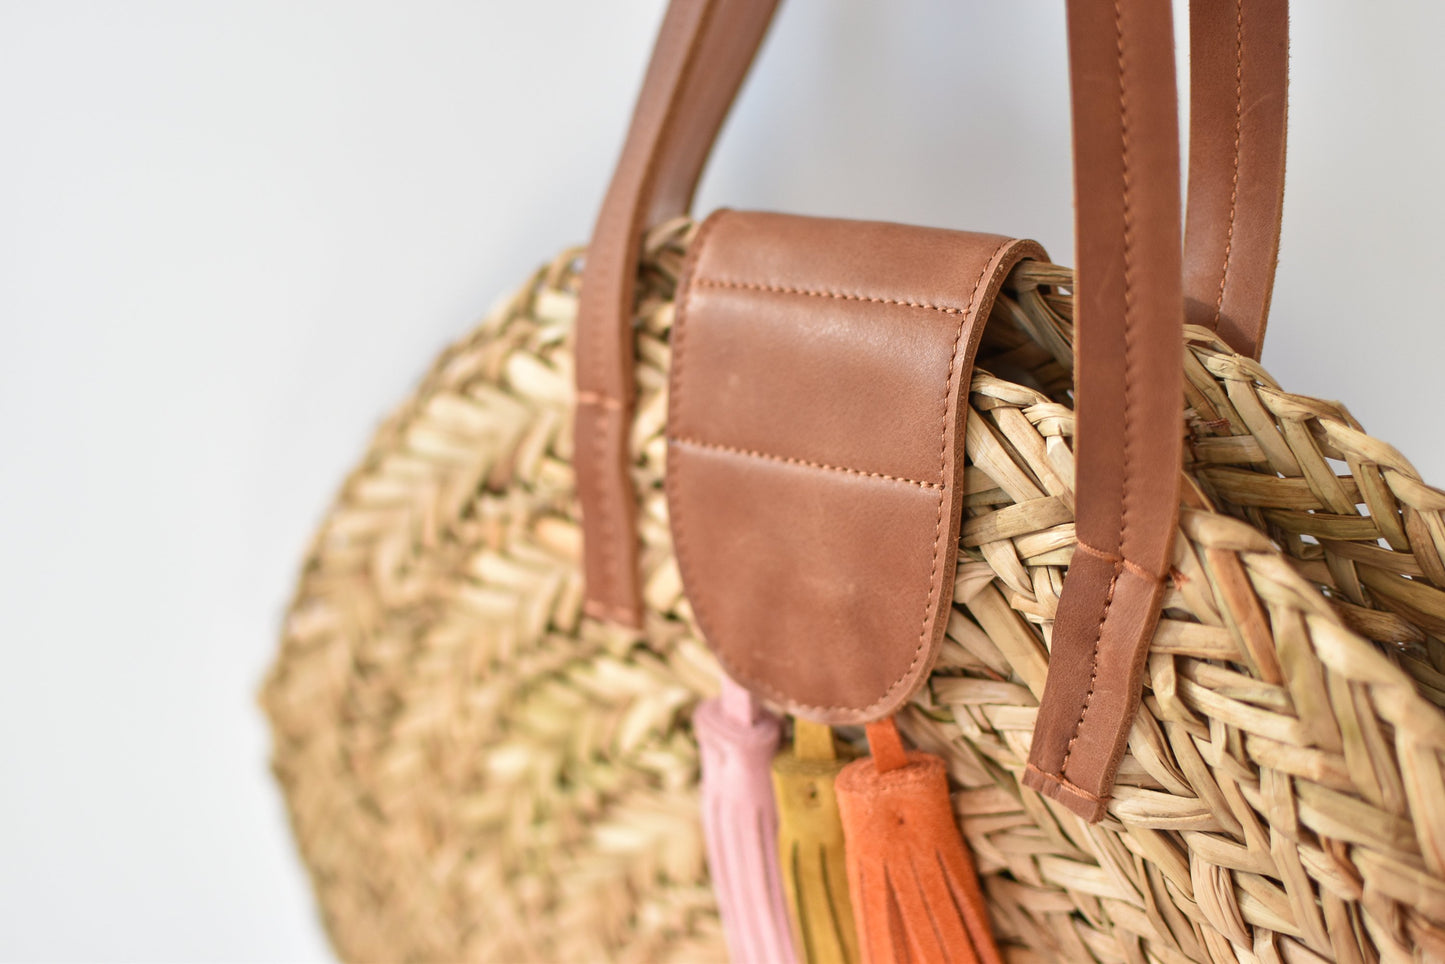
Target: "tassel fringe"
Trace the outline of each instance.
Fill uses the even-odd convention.
[[[991,934],[985,901],[971,858],[952,811],[944,762],[935,755],[905,751],[891,719],[868,726],[869,742],[875,756],[850,763],[837,775],[836,790],[846,841],[850,894],[857,921],[863,961],[867,964],[926,962],[935,964],[1002,964]]]
[[[781,720],[761,709],[751,695],[725,678],[721,697],[703,702],[694,713],[694,725],[701,750],[703,823],[709,868],[731,957],[734,962],[774,962],[792,964],[796,959],[784,899],[777,852],[778,818],[768,772],[781,738]]]
[[[848,885],[843,829],[834,789],[835,778],[847,761],[838,759],[830,726],[795,719],[793,751],[778,754],[771,768],[780,821],[779,846],[784,889],[791,918],[795,949],[806,964],[855,964],[860,956]]]

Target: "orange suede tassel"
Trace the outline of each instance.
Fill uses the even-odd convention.
[[[991,933],[985,901],[969,851],[954,819],[943,760],[931,754],[905,751],[892,718],[867,725],[871,756],[846,765],[836,779],[836,792],[846,840],[846,857],[850,892],[864,964],[1002,964]]]

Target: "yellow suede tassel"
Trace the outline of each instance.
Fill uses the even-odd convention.
[[[855,964],[859,957],[858,941],[850,901],[842,825],[834,790],[834,778],[848,760],[839,758],[830,727],[796,718],[793,748],[774,757],[772,776],[779,812],[779,854],[796,949],[800,958],[808,964]]]

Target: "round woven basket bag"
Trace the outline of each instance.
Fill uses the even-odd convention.
[[[1093,826],[1019,784],[1046,670],[1049,629],[1075,540],[1071,516],[1070,315],[1067,269],[1025,261],[1009,278],[986,331],[970,396],[966,511],[952,616],[939,665],[899,721],[913,743],[947,758],[962,829],[979,863],[997,936],[1013,961],[1236,961],[1373,961],[1445,956],[1445,492],[1425,485],[1403,455],[1365,433],[1341,405],[1291,394],[1204,329],[1187,330],[1188,462],[1174,583],[1150,651],[1146,692],[1106,819]],[[314,539],[263,699],[275,729],[275,764],[335,948],[350,960],[719,960],[725,957],[700,837],[691,707],[717,687],[717,666],[697,635],[672,554],[662,485],[671,298],[693,225],[679,221],[653,231],[646,243],[637,316],[639,400],[633,438],[648,613],[645,631],[633,634],[583,617],[579,530],[572,467],[572,341],[580,251],[566,251],[441,357],[416,391],[381,428]]]
[[[1341,405],[1283,391],[1222,322],[1228,278],[1252,276],[1261,327],[1273,271],[1283,164],[1284,0],[1190,4],[1196,96],[1190,124],[1225,136],[1192,137],[1186,261],[1131,284],[1131,255],[1166,268],[1181,230],[1170,4],[1162,0],[1070,1],[1076,179],[1080,225],[1106,244],[1080,243],[1078,304],[1073,271],[1034,259],[1002,271],[970,375],[947,371],[965,456],[948,493],[962,513],[951,608],[945,574],[928,594],[946,630],[936,664],[894,719],[909,745],[944,758],[955,816],[977,866],[994,936],[1008,961],[1252,964],[1445,960],[1445,491],[1427,486],[1400,452],[1366,434]],[[769,17],[774,0],[673,0],[591,248],[563,252],[438,360],[413,394],[382,425],[311,544],[262,700],[274,728],[274,764],[331,939],[342,958],[360,961],[710,961],[727,956],[707,865],[692,709],[719,688],[719,666],[699,631],[674,551],[664,488],[672,327],[685,257],[709,250],[694,221],[678,216]],[[1155,458],[1154,501],[1181,505],[1174,542],[1161,541],[1162,613],[1155,629],[1138,622],[1143,701],[1116,720],[1121,763],[1083,817],[1038,784],[1029,755],[1049,743],[1047,677],[1094,691],[1094,676],[1069,673],[1076,577],[1098,564],[1096,480],[1074,487],[1098,461],[1094,383],[1102,323],[1123,330],[1123,399],[1130,399],[1132,312],[1151,316],[1149,365],[1171,379],[1146,412],[1183,460]],[[635,510],[642,625],[627,629],[592,617],[583,576],[599,544],[584,534],[578,479],[604,446],[615,448],[614,504]],[[1225,202],[1218,301],[1180,296],[1195,227],[1196,180]],[[635,406],[575,388],[606,344],[636,393]],[[1114,221],[1084,209],[1122,195],[1121,258],[1109,243]],[[606,431],[577,432],[579,402],[613,418]],[[1169,295],[1159,311],[1133,310],[1138,290]],[[1202,303],[1216,324],[1174,327]],[[615,324],[599,342],[596,306],[605,301]],[[1101,598],[1107,614],[1125,558]]]

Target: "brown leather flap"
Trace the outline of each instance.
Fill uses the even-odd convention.
[[[825,723],[861,722],[885,717],[910,697],[932,666],[949,614],[961,512],[963,419],[974,354],[996,292],[1010,269],[1023,258],[1046,258],[1038,244],[989,235],[885,224],[723,211],[706,221],[690,254],[677,301],[668,426],[667,492],[672,529],[686,592],[709,644],[734,680],[797,714]]]

